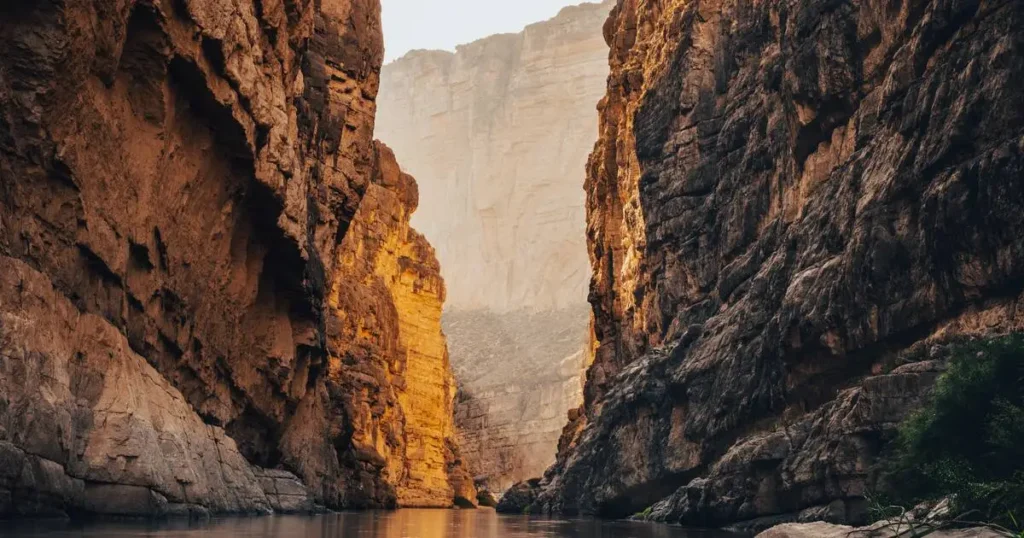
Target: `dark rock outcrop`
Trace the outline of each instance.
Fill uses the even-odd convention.
[[[215,512],[294,510],[312,504],[289,479],[273,474],[273,494],[266,475],[286,468],[308,486],[312,502],[339,507],[452,504],[453,492],[447,480],[459,463],[443,428],[434,441],[410,406],[431,410],[428,424],[451,422],[451,378],[439,319],[443,288],[432,249],[407,226],[415,205],[415,184],[372,141],[382,46],[377,0],[268,1],[154,0],[50,0],[0,4],[0,260],[13,271],[0,294],[6,342],[0,366],[0,441],[11,464],[0,483],[0,511],[5,515],[78,511],[137,515],[170,513],[182,506]],[[379,230],[391,241],[372,253],[401,253],[366,274],[368,281],[348,281],[364,237],[348,237],[353,230]],[[409,336],[401,290],[413,289],[437,311]],[[358,337],[375,329],[379,345],[370,361]],[[360,286],[361,302],[338,302],[334,291]],[[428,354],[408,342],[423,337],[432,346]]]
[[[518,514],[528,512],[536,501],[539,491],[540,481],[536,479],[526,481],[517,483],[505,492],[497,504],[496,509],[500,513]]]
[[[894,438],[897,426],[924,402],[943,368],[942,357],[903,365],[888,374],[865,378],[855,387],[843,391],[818,409],[774,430],[746,437],[732,446],[703,477],[694,480],[665,499],[654,504],[645,519],[657,521],[688,521],[705,525],[719,525],[730,522],[754,520],[743,528],[756,528],[765,523],[777,523],[780,517],[794,521],[858,522],[867,520],[869,513],[867,497],[874,460],[884,443]],[[755,518],[765,518],[769,521],[759,522]]]
[[[477,501],[478,505],[482,507],[490,507],[494,508],[498,505],[498,501],[491,492],[485,490],[481,490],[478,492]]]
[[[950,336],[1020,330],[1024,263],[1024,119],[1024,3],[1004,0],[875,1],[620,0],[604,30],[612,49],[608,94],[601,105],[601,137],[591,158],[587,184],[596,356],[588,375],[583,413],[565,431],[557,464],[548,471],[532,510],[624,516],[653,507],[663,519],[690,524],[715,524],[823,509],[838,519],[860,520],[865,489],[876,486],[870,469],[888,431],[919,404],[935,374],[927,362],[883,375],[885,364]]]

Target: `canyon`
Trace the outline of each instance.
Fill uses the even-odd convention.
[[[446,52],[416,51],[384,68],[379,0],[11,0],[0,4],[0,518],[307,513],[333,509],[475,506],[479,491],[504,492],[498,511],[621,518],[758,531],[789,521],[764,536],[838,535],[869,520],[869,498],[891,487],[877,466],[902,423],[928,401],[958,342],[1024,330],[1024,3],[1014,0],[618,0],[566,9],[555,19]]]
[[[455,388],[440,320],[445,288],[432,246],[409,226],[419,195],[414,179],[400,171],[392,152],[372,139],[383,47],[379,3],[371,0],[218,2],[206,0],[55,0],[43,2],[4,2],[0,12],[0,516],[79,515],[153,516],[182,514],[299,512],[330,508],[472,505],[477,494],[460,458],[453,423]]]
[[[1024,329],[1024,211],[1024,97],[1018,82],[1024,74],[1024,3],[1002,0],[854,1],[620,0],[603,30],[612,50],[607,96],[601,101],[600,139],[590,159],[586,185],[595,353],[587,375],[583,407],[563,433],[557,461],[541,479],[517,484],[502,501],[503,510],[641,518],[700,526],[742,525],[758,529],[786,520],[865,523],[869,494],[887,491],[875,464],[901,422],[923,404],[946,362],[950,342],[967,337],[983,338]]]
[[[393,147],[403,164],[421,183],[424,202],[412,221],[435,246],[449,290],[443,321],[459,386],[456,414],[460,444],[471,473],[489,490],[499,494],[515,482],[539,475],[555,461],[556,446],[568,412],[582,402],[582,376],[588,360],[589,309],[586,289],[590,271],[586,248],[584,179],[586,161],[597,135],[597,104],[603,94],[608,73],[608,49],[601,32],[613,1],[564,8],[555,18],[528,26],[521,33],[497,35],[458,47],[457,51],[414,51],[382,68],[376,136]]]

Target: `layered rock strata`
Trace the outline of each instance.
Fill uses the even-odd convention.
[[[423,205],[413,220],[436,247],[450,290],[445,322],[462,395],[458,408],[461,442],[475,474],[494,491],[503,491],[511,482],[539,474],[553,462],[557,440],[567,410],[578,406],[587,334],[586,285],[589,270],[585,245],[584,168],[597,133],[596,107],[606,83],[608,50],[600,31],[613,2],[568,7],[553,19],[529,26],[522,33],[494,36],[459,47],[456,52],[415,51],[383,68],[377,136],[393,147],[406,168],[421,181]],[[542,339],[535,331],[540,319],[545,325]]]
[[[328,376],[342,382],[342,400],[355,427],[349,440],[358,459],[372,471],[355,478],[371,483],[381,473],[391,478],[399,506],[433,507],[450,505],[458,485],[460,499],[476,500],[471,479],[459,474],[454,432],[453,411],[455,388],[444,335],[440,329],[445,287],[432,246],[418,233],[409,227],[409,220],[418,203],[418,188],[413,178],[400,170],[390,149],[376,142],[374,162],[374,182],[369,185],[341,247],[335,283],[328,297],[334,330]]]
[[[217,512],[284,510],[320,503],[333,507],[393,506],[399,503],[446,506],[453,502],[448,474],[461,475],[449,430],[431,431],[450,412],[453,395],[438,318],[443,288],[429,247],[408,228],[410,187],[393,184],[395,167],[372,142],[382,44],[377,1],[353,0],[218,3],[202,0],[54,0],[43,2],[7,2],[0,6],[0,258],[19,276],[0,295],[5,336],[0,441],[15,465],[0,485],[0,512],[23,514],[85,512],[155,514],[186,507]],[[355,282],[350,256],[376,256],[379,247],[395,259]],[[358,331],[381,330],[378,354],[370,356],[348,329],[354,324]],[[92,504],[94,484],[117,490],[118,506]],[[338,301],[337,289],[363,286],[361,302]],[[410,295],[433,307],[433,315],[407,311]],[[293,472],[310,490],[299,492],[283,471]],[[37,418],[30,429],[18,427],[26,413]]]
[[[452,357],[462,357],[454,369],[459,388],[455,411],[459,444],[471,471],[488,491],[502,493],[514,483],[536,476],[553,463],[558,440],[568,410],[576,408],[582,400],[582,374],[587,360],[579,327],[587,327],[589,315],[585,305],[576,308],[541,312],[518,311],[501,314],[482,311],[457,311],[444,313],[444,326],[450,342]]]
[[[587,190],[596,354],[588,375],[583,414],[566,429],[558,461],[540,485],[532,509],[623,516],[654,506],[668,521],[712,525],[823,508],[840,520],[862,520],[865,491],[880,487],[871,470],[893,427],[925,398],[935,370],[927,361],[885,374],[894,357],[926,358],[930,342],[963,334],[984,335],[1021,328],[1021,284],[1024,280],[1024,98],[1017,82],[1024,76],[1024,3],[1009,1],[654,1],[620,0],[604,30],[612,49],[608,93],[601,105],[601,138],[590,161]]]
[[[41,274],[22,261],[0,256],[0,440],[0,514],[57,515],[75,509],[121,515],[140,515],[211,510],[218,512],[269,512],[271,506],[254,471],[222,428],[203,423],[180,393],[131,348],[126,338],[110,323],[94,314],[82,313]]]

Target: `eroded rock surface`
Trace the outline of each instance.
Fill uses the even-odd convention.
[[[663,521],[695,520],[697,514],[702,525],[713,525],[741,521],[744,529],[756,529],[781,517],[795,521],[824,521],[839,522],[864,521],[868,518],[872,468],[883,442],[893,439],[897,433],[897,426],[924,403],[945,365],[945,347],[933,346],[930,358],[919,357],[887,374],[868,377],[854,387],[844,390],[818,409],[774,430],[749,436],[731,446],[703,477],[694,480],[665,499],[654,504],[644,519]]]
[[[606,84],[608,50],[600,31],[613,2],[565,8],[556,18],[527,27],[522,33],[493,36],[458,48],[457,52],[415,51],[383,68],[377,136],[392,146],[402,163],[421,182],[422,207],[413,222],[436,247],[450,292],[444,322],[461,391],[457,410],[462,448],[474,474],[492,491],[501,492],[514,481],[539,475],[552,461],[566,411],[579,405],[587,335],[586,281],[590,272],[586,255],[583,181],[586,159],[597,135],[596,105]]]
[[[452,393],[439,322],[441,282],[429,246],[407,229],[410,188],[382,205],[380,191],[397,175],[372,141],[382,44],[377,0],[215,2],[207,0],[55,0],[43,2],[5,2],[0,8],[0,257],[19,260],[72,305],[53,320],[31,319],[39,327],[83,318],[110,342],[110,360],[129,374],[176,389],[193,414],[179,412],[182,458],[206,466],[208,446],[237,446],[239,482],[208,484],[206,496],[187,500],[215,511],[267,509],[266,495],[241,464],[292,471],[310,488],[313,501],[333,507],[391,506],[403,502],[444,506],[452,503],[451,487],[437,482],[458,468],[457,449],[418,430],[450,419]],[[66,454],[42,454],[10,428],[2,435],[18,450],[57,463],[74,479],[102,481],[117,487],[140,486],[147,490],[125,490],[124,498],[156,491],[172,504],[183,501],[171,482],[198,484],[183,471],[140,478],[118,474],[95,478]],[[74,450],[65,440],[88,433],[95,458],[115,457],[124,428],[134,428],[131,438],[160,437],[160,425],[127,421],[115,431],[61,428],[39,431],[35,444]],[[370,255],[358,246],[376,219],[389,219],[390,252],[402,252],[362,281],[353,281],[344,257]],[[84,358],[48,351],[44,334],[27,328],[12,343],[35,369],[49,355],[54,369],[68,371]],[[381,318],[381,354],[368,359],[346,322]],[[435,309],[420,321],[406,310],[404,287]],[[336,289],[363,285],[363,302],[338,305]],[[76,398],[51,402],[55,414],[93,408]],[[148,400],[117,399],[121,411],[140,418]],[[234,488],[252,484],[255,500],[238,500]],[[279,492],[275,508],[299,501]],[[409,324],[418,325],[415,344],[408,344]],[[0,301],[16,301],[18,287]],[[144,375],[138,356],[153,369]],[[381,363],[388,375],[372,376]]]
[[[0,454],[0,515],[64,515],[73,510],[115,515],[139,515],[199,512],[269,513],[271,506],[252,468],[222,428],[204,424],[179,392],[130,347],[125,336],[105,320],[93,314],[82,313],[54,288],[45,276],[21,261],[0,255]]]
[[[335,284],[327,300],[331,308],[332,344],[329,378],[340,380],[341,395],[351,423],[356,425],[350,439],[360,473],[350,477],[371,487],[381,474],[390,478],[400,506],[433,507],[451,506],[454,496],[474,500],[477,494],[461,471],[454,438],[453,411],[455,388],[440,320],[446,290],[432,246],[408,224],[418,204],[418,189],[412,177],[401,172],[390,149],[379,143],[375,144],[374,181],[369,186],[341,248]]]
[[[537,312],[518,311],[499,314],[485,311],[457,311],[444,313],[444,324],[453,357],[463,357],[462,361],[453,365],[459,385],[455,413],[459,442],[471,470],[489,492],[500,494],[514,483],[536,476],[552,463],[567,410],[577,407],[582,399],[582,379],[586,357],[579,328],[587,326],[589,315],[586,306],[573,309]]]
[[[870,469],[892,423],[913,409],[934,374],[927,370],[884,373],[883,365],[935,339],[1020,329],[1021,284],[1024,280],[1024,98],[1018,82],[1024,74],[1024,4],[1012,1],[656,1],[620,0],[605,28],[612,51],[608,94],[601,105],[601,139],[590,161],[587,190],[596,352],[586,385],[584,414],[567,428],[557,464],[547,473],[534,509],[622,516],[639,512],[665,498],[666,520],[715,525],[842,504],[843,518],[857,520],[855,506],[874,482]]]
[[[256,469],[255,473],[271,507],[276,513],[293,514],[302,514],[320,511],[323,507],[318,507],[315,500],[301,481],[293,474],[285,470]]]

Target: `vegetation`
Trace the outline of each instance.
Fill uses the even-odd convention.
[[[930,405],[906,421],[902,426],[890,467],[890,480],[896,490],[895,505],[912,506],[919,501],[951,497],[954,514],[964,514],[958,518],[990,522],[1015,531],[1014,536],[1023,536],[1020,518],[1024,511],[1024,335],[1015,335],[989,340],[978,340],[953,345],[948,371],[939,379]]]
[[[642,519],[646,518],[651,515],[654,506],[649,506],[642,511],[636,513],[630,518],[635,519]]]

